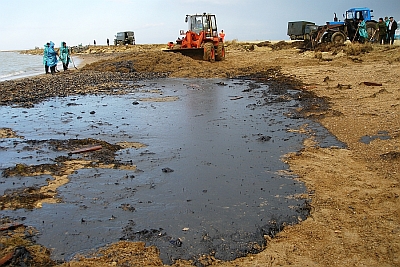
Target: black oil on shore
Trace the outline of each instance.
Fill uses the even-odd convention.
[[[144,80],[127,95],[88,95],[53,98],[29,108],[1,107],[1,127],[11,128],[20,137],[0,139],[1,193],[4,201],[15,192],[21,192],[27,188],[39,188],[47,184],[59,166],[69,159],[84,159],[92,163],[68,175],[70,181],[56,190],[57,203],[43,204],[41,208],[31,207],[0,211],[1,216],[23,219],[23,223],[35,227],[40,233],[36,238],[37,242],[51,249],[55,260],[68,260],[78,253],[86,253],[90,250],[120,240],[145,241],[147,245],[157,245],[164,264],[170,264],[176,259],[197,259],[202,254],[212,255],[219,259],[229,260],[262,250],[266,244],[265,234],[273,237],[283,226],[306,219],[309,210],[307,200],[297,196],[307,194],[307,189],[288,169],[282,158],[286,153],[299,151],[305,138],[314,136],[321,146],[343,146],[320,125],[296,113],[295,109],[302,106],[298,90],[276,90],[262,83],[248,80],[228,79],[168,79]],[[87,139],[96,140],[103,145],[103,151],[70,154],[72,148],[60,147],[62,143]],[[24,177],[11,172],[20,166],[50,166],[50,174]],[[141,143],[141,147],[123,147],[122,143]],[[97,167],[99,163],[115,165],[111,168]],[[135,169],[117,167],[137,165]]]

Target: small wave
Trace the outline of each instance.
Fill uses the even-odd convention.
[[[20,76],[24,74],[25,73],[27,72],[24,71],[14,71],[16,72],[8,73],[0,75],[0,80],[3,79],[15,76]]]

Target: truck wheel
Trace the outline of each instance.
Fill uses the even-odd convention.
[[[334,44],[344,44],[344,43],[346,40],[346,36],[341,32],[336,32],[332,35],[331,40],[331,42]]]
[[[366,23],[366,28],[368,35],[368,41],[372,41],[373,42],[377,40],[378,38],[377,39],[376,23],[372,21]]]
[[[216,61],[221,61],[225,59],[225,51],[224,44],[223,42],[219,42],[217,47],[217,51],[215,57]]]
[[[215,61],[215,51],[213,43],[205,43],[203,47],[204,49],[203,60],[213,62]]]

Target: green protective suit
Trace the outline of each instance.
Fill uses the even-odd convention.
[[[66,46],[64,46],[64,42],[61,42],[61,44],[59,52],[59,57],[62,62],[63,62],[67,67],[70,61],[69,50],[70,49]]]
[[[363,22],[360,22],[358,26],[359,28],[359,35],[364,38],[367,39],[368,37],[368,33],[366,28],[366,24],[365,21],[361,21]]]

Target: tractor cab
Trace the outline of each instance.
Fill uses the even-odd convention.
[[[368,34],[368,40],[369,40],[373,39],[376,32],[375,30],[377,21],[373,20],[373,16],[371,13],[374,11],[370,9],[365,7],[360,7],[362,8],[352,8],[346,11],[346,14],[344,14],[346,27],[347,25],[348,37],[352,40],[356,40],[359,38],[358,29],[359,20],[361,19],[365,21]]]
[[[354,21],[358,21],[361,19],[365,20],[366,21],[371,21],[373,16],[371,14],[372,10],[368,8],[352,8],[348,10],[347,9],[345,16],[345,21],[350,21],[348,20]]]
[[[216,18],[215,15],[207,14],[203,13],[202,15],[186,15],[186,19],[185,20],[188,24],[188,30],[197,33],[195,34],[200,34],[200,32],[204,31],[206,35],[206,37],[216,37],[218,33],[217,30]]]

